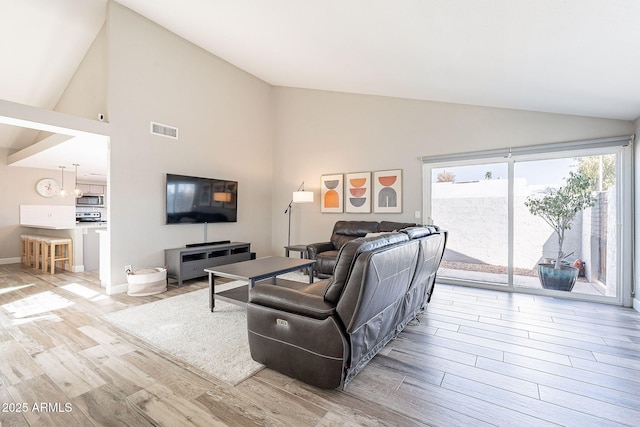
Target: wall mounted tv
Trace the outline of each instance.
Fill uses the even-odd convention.
[[[184,224],[230,222],[237,222],[237,197],[238,183],[234,181],[196,177],[172,174],[166,174],[166,224]]]

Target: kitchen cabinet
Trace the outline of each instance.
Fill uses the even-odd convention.
[[[85,194],[94,194],[101,195],[105,194],[105,187],[104,185],[94,184],[78,183],[78,188]]]
[[[100,235],[97,233],[98,229],[90,229],[88,228],[84,230],[83,239],[83,257],[84,271],[93,271],[99,269],[100,253],[100,243],[99,239]]]

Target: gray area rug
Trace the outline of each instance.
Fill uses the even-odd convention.
[[[232,385],[236,385],[262,369],[263,365],[256,362],[251,358],[247,338],[246,311],[244,307],[234,305],[221,301],[216,301],[215,312],[210,312],[208,305],[208,288],[107,314],[104,319],[150,344]],[[216,292],[245,284],[241,282],[231,282],[220,287],[216,286]]]

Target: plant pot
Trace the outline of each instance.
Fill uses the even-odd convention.
[[[538,271],[539,279],[543,288],[546,289],[557,290],[571,292],[577,279],[579,271],[578,269],[568,265],[561,265],[561,268],[557,269],[554,268],[554,264],[538,264]]]

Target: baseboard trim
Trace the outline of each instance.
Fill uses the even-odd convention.
[[[108,286],[106,288],[106,292],[108,295],[112,295],[120,293],[126,293],[128,289],[128,284],[126,283],[124,284]]]
[[[16,264],[21,262],[21,261],[20,257],[15,257],[13,258],[4,258],[0,259],[0,265],[12,264]]]
[[[633,307],[636,311],[640,312],[640,300],[636,298],[634,298],[633,301]]]

